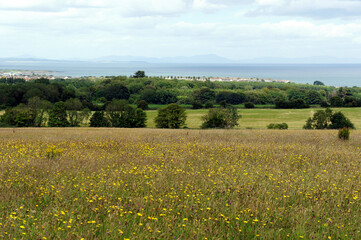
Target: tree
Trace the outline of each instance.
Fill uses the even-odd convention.
[[[144,78],[145,76],[145,72],[144,71],[140,71],[140,70],[136,72],[133,76],[133,78]]]
[[[100,111],[96,111],[92,116],[90,119],[90,127],[109,127],[110,125],[109,121],[105,118],[104,113],[105,112]]]
[[[129,105],[128,104],[125,100],[115,100],[115,99],[110,103],[108,104],[106,108],[107,112],[107,117],[112,127],[133,128],[138,128],[145,127],[146,125],[146,113],[141,109],[140,108],[136,109]]]
[[[238,126],[238,120],[242,117],[237,113],[237,109],[233,107],[229,107],[225,108],[214,108],[209,110],[209,111],[206,115],[202,117],[203,121],[201,128],[205,129],[206,128],[233,128],[234,126]]]
[[[28,106],[34,113],[35,111],[36,117],[34,122],[34,126],[36,127],[40,127],[44,125],[46,123],[47,119],[46,114],[45,114],[51,107],[52,106],[50,102],[46,100],[43,100],[38,97],[33,97],[28,100]]]
[[[96,92],[96,96],[99,98],[104,97],[109,101],[113,100],[114,99],[129,99],[130,95],[129,91],[127,87],[119,83],[110,83],[100,87]]]
[[[324,86],[324,83],[320,81],[314,81],[313,85]]]
[[[67,119],[66,107],[63,101],[54,104],[52,108],[50,109],[49,113],[49,117],[48,126],[51,127],[69,127],[70,125],[69,121]]]
[[[74,98],[70,98],[72,99],[68,99],[65,103],[65,105],[67,112],[67,117],[69,120],[70,126],[73,127],[79,127],[85,116],[83,115],[85,114],[81,114],[80,110],[84,107],[83,106],[79,99]]]
[[[36,114],[34,111],[25,105],[24,104],[20,104],[19,106],[12,108],[8,108],[6,109],[4,114],[0,117],[0,122],[4,123],[6,125],[20,127],[33,127],[35,122]]]
[[[342,112],[337,112],[333,114],[330,120],[331,120],[331,125],[328,127],[331,129],[336,129],[347,128],[354,129],[354,126],[352,122],[346,117],[344,115]]]
[[[240,104],[244,102],[246,97],[245,94],[241,93],[241,94],[228,91],[220,91],[216,96],[216,102],[219,103],[222,101],[226,101],[227,103],[235,105]]]
[[[326,110],[320,110],[315,113],[314,114],[312,118],[311,117],[307,119],[306,124],[302,127],[305,129],[338,129],[346,127],[349,128],[354,128],[354,126],[350,120],[344,116],[344,114],[340,112],[333,113],[332,109],[327,108]]]
[[[207,87],[203,87],[199,89],[198,89],[193,92],[193,95],[194,101],[198,101],[203,104],[204,104],[208,101],[214,101],[215,99],[215,92],[209,88]]]
[[[180,106],[178,104],[172,103],[167,106],[167,107],[159,109],[157,117],[155,119],[156,127],[161,128],[171,128],[176,129],[185,126],[186,116],[185,110]]]
[[[343,105],[343,99],[339,96],[334,96],[330,98],[330,105],[333,107],[342,107]]]
[[[148,103],[144,100],[139,100],[137,103],[137,108],[139,108],[143,110],[148,110],[149,108]]]
[[[250,109],[255,108],[255,107],[254,103],[250,102],[245,102],[247,103],[244,103],[245,108]]]

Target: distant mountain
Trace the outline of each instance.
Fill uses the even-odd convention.
[[[44,58],[26,57],[9,57],[5,58],[0,58],[0,62],[64,62],[65,60],[48,59]]]
[[[244,60],[240,61],[243,63],[267,64],[361,64],[361,58],[341,58],[325,56],[314,56],[316,57],[295,58],[283,58],[269,57],[259,58]]]
[[[199,55],[187,57],[185,56],[174,57],[156,58],[148,57],[126,56],[119,56],[113,55],[94,59],[91,61],[104,62],[137,62],[160,63],[220,63],[233,63],[237,62],[226,58],[224,58],[214,54],[210,54],[208,55]]]
[[[213,54],[206,55],[184,56],[158,58],[152,57],[130,56],[120,56],[114,55],[91,59],[55,59],[39,58],[27,55],[15,57],[0,58],[0,63],[13,62],[44,62],[55,63],[59,62],[66,63],[70,63],[74,62],[81,63],[131,63],[150,63],[148,64],[156,63],[160,63],[203,64],[361,64],[361,58],[342,58],[323,56],[300,58],[289,58],[267,57],[251,59],[233,60]]]

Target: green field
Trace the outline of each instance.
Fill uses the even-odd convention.
[[[267,125],[271,123],[281,123],[285,122],[289,125],[289,129],[301,129],[305,123],[308,117],[311,117],[315,111],[320,110],[320,108],[312,108],[308,109],[242,109],[238,112],[243,116],[239,121],[239,128],[244,129],[248,128],[257,129],[266,129]],[[206,109],[194,110],[186,110],[187,115],[187,119],[186,123],[189,128],[199,128],[202,123],[201,117],[209,111]],[[354,124],[357,129],[361,129],[361,108],[331,108],[335,111],[340,111],[344,113]],[[147,127],[154,128],[155,126],[154,119],[157,115],[157,111],[151,110],[147,111],[147,115],[148,119],[147,123]]]
[[[298,130],[281,131],[277,130],[175,130],[154,129],[36,128],[8,129],[4,128],[0,130],[0,239],[81,239],[85,240],[166,239],[361,239],[361,149],[361,130],[351,131],[351,139],[347,141],[339,140],[335,130],[312,131]]]
[[[289,129],[301,129],[305,123],[308,117],[311,117],[315,111],[322,109],[320,108],[298,109],[262,109],[257,108],[253,109],[241,109],[237,112],[243,116],[239,121],[238,129],[266,129],[268,124],[273,123],[281,123],[285,122],[289,125]],[[186,109],[187,119],[186,123],[188,128],[195,129],[200,128],[202,122],[202,118],[208,111],[208,109],[199,109],[195,110],[191,109]],[[361,129],[361,108],[331,108],[335,111],[340,111],[344,113],[354,124],[357,129]],[[146,110],[147,116],[147,128],[155,128],[154,120],[157,114],[157,110]],[[0,111],[1,116],[5,111]]]

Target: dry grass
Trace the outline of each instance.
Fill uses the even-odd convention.
[[[352,131],[350,141],[342,141],[337,138],[337,131],[210,130],[100,129],[45,129],[0,129],[0,238],[11,239],[211,239],[360,239],[361,219],[359,194],[361,190],[360,159],[361,131]]]

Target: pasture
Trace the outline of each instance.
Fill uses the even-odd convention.
[[[235,128],[245,129],[249,128],[254,129],[266,129],[268,124],[273,123],[281,123],[285,122],[289,125],[289,129],[301,129],[305,123],[308,117],[312,117],[314,112],[323,108],[295,109],[259,109],[239,109],[238,113],[242,115],[242,117],[239,121],[239,126]],[[188,128],[200,128],[202,121],[202,116],[208,113],[208,109],[191,110],[186,110],[187,115],[187,119],[186,123]],[[331,108],[335,111],[340,111],[344,113],[354,124],[357,130],[361,128],[361,108]],[[157,115],[157,111],[153,110],[149,110],[147,113],[148,120],[147,123],[147,127],[154,128],[155,126],[154,119]]]
[[[9,239],[300,239],[361,239],[361,221],[360,198],[361,184],[360,163],[361,131],[352,131],[350,142],[337,139],[337,131],[267,130],[175,130],[141,129],[101,129],[79,128],[55,129],[50,128],[30,129],[0,129],[0,238]]]

